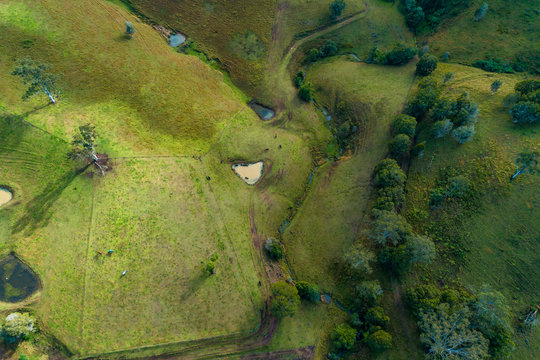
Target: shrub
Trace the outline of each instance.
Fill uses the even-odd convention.
[[[483,18],[486,14],[488,9],[488,4],[489,3],[485,2],[475,11],[474,16],[476,22],[477,20],[477,22]]]
[[[425,311],[431,309],[436,309],[440,303],[441,299],[441,293],[439,289],[433,285],[430,284],[426,285],[420,285],[414,288],[411,288],[407,290],[405,298],[407,303],[414,313],[418,314],[421,311]]]
[[[403,44],[397,44],[392,50],[387,53],[385,59],[385,63],[389,65],[402,65],[407,63],[413,58],[416,53],[416,49],[408,47]]]
[[[305,102],[310,102],[312,99],[314,89],[312,83],[310,82],[305,82],[300,88],[298,94],[299,98]]]
[[[125,34],[131,38],[132,38],[135,32],[135,29],[132,23],[128,21],[126,21],[125,24]]]
[[[357,330],[352,327],[346,323],[343,323],[336,326],[331,334],[332,344],[337,350],[345,349],[346,350],[350,350],[354,345],[356,338],[357,334]]]
[[[424,54],[419,61],[416,66],[416,71],[418,75],[423,76],[427,76],[431,74],[437,67],[437,57],[434,56],[429,54]]]
[[[373,252],[364,247],[361,243],[356,243],[349,249],[343,257],[343,262],[348,273],[352,276],[356,278],[360,278],[372,272],[370,264],[375,258]]]
[[[310,62],[315,62],[319,59],[320,55],[320,53],[319,49],[315,48],[314,48],[310,50],[308,54],[308,58]]]
[[[374,182],[376,187],[380,188],[385,187],[403,186],[405,182],[406,178],[405,174],[394,159],[384,159],[376,166],[374,171],[375,175]]]
[[[355,287],[355,294],[356,296],[354,300],[356,307],[361,310],[366,310],[374,306],[378,305],[382,297],[383,291],[378,281],[374,280],[370,281],[363,281]]]
[[[434,189],[430,190],[430,198],[429,205],[433,208],[431,209],[436,208],[440,206],[445,197],[445,193],[444,193],[443,189],[439,188],[436,189]]]
[[[437,82],[431,77],[426,77],[421,80],[418,86],[418,90],[416,93],[414,98],[407,104],[406,113],[418,119],[424,116],[434,105],[438,99],[440,95],[441,90]]]
[[[411,151],[411,155],[415,157],[419,157],[422,156],[425,150],[425,144],[426,143],[422,142],[413,147]]]
[[[366,321],[372,326],[376,327],[377,326],[382,327],[380,328],[385,328],[388,326],[390,319],[385,313],[383,308],[379,306],[375,306],[373,307],[368,309],[368,310],[365,316]]]
[[[318,287],[305,281],[299,281],[296,283],[296,287],[298,291],[298,293],[301,299],[304,299],[313,302],[318,302],[320,299],[320,292]]]
[[[209,274],[209,275],[213,275],[215,272],[215,262],[211,260],[207,262],[205,266],[205,272]]]
[[[404,200],[404,193],[403,186],[394,186],[392,187],[383,187],[377,191],[377,195],[376,202],[374,206],[375,209],[391,211],[396,207],[400,205]]]
[[[400,134],[404,134],[412,138],[415,134],[417,122],[415,118],[409,115],[404,114],[400,114],[394,119],[393,124],[393,134],[396,135]]]
[[[519,123],[523,124],[532,123],[536,123],[540,122],[540,104],[535,103],[531,102],[521,102],[514,105],[510,111],[514,123]]]
[[[269,257],[274,260],[278,260],[282,258],[283,256],[283,249],[279,241],[273,238],[268,238],[265,244],[265,249]]]
[[[444,61],[448,61],[450,58],[450,53],[447,51],[443,53],[441,57],[442,60]]]
[[[471,124],[467,125],[463,125],[453,130],[451,136],[460,144],[462,144],[471,140],[472,140],[473,137],[475,133],[475,128],[474,124]]]
[[[507,73],[511,74],[516,72],[511,65],[498,59],[491,59],[489,58],[485,60],[479,60],[475,61],[472,65],[474,67],[480,68],[486,71],[497,73]]]
[[[390,141],[388,145],[389,151],[391,156],[397,159],[401,158],[409,151],[411,144],[411,140],[408,135],[402,134],[398,134]]]
[[[280,281],[275,283],[271,285],[272,295],[271,303],[270,308],[273,314],[280,318],[294,315],[300,303],[300,299],[297,288],[291,285],[284,281]]]
[[[1,327],[0,334],[2,338],[6,344],[14,344],[28,337],[28,336],[36,331],[35,326],[35,320],[30,314],[26,313],[15,312],[10,314],[6,317],[5,322]]]
[[[327,40],[325,44],[321,47],[320,52],[320,56],[323,57],[328,57],[332,56],[336,54],[338,50],[336,43],[330,40]]]
[[[329,5],[331,17],[335,19],[341,15],[346,6],[346,4],[344,0],[335,0]]]
[[[439,121],[437,121],[432,125],[431,130],[431,135],[436,139],[444,137],[450,133],[453,127],[453,126],[452,122],[447,119]]]
[[[294,84],[296,88],[300,88],[304,82],[304,76],[303,72],[298,72],[294,80]]]
[[[392,348],[392,336],[387,332],[383,330],[378,330],[368,336],[366,341],[368,346],[370,350],[378,352],[386,350]]]

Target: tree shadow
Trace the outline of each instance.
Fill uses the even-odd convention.
[[[132,40],[132,38],[131,36],[127,34],[122,34],[124,35],[120,35],[114,38],[115,41],[120,42],[126,42]]]
[[[202,286],[208,278],[208,276],[204,274],[200,273],[202,274],[198,275],[191,279],[187,285],[187,288],[179,298],[180,302],[185,303],[192,295],[193,297]]]
[[[48,184],[41,193],[27,203],[22,214],[13,227],[13,233],[22,232],[20,231],[26,230],[26,234],[28,234],[40,227],[46,226],[52,215],[51,208],[65,190],[77,176],[84,172],[90,165],[88,165],[83,168],[78,170],[71,170],[55,181]]]

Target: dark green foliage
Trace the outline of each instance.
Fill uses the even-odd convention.
[[[329,5],[331,17],[335,19],[341,15],[346,6],[346,4],[344,0],[335,0]]]
[[[431,74],[437,67],[437,63],[438,61],[437,57],[434,56],[430,54],[424,54],[419,61],[416,66],[416,71],[418,75],[423,76],[427,76]]]
[[[250,61],[254,61],[261,58],[265,55],[266,51],[266,47],[265,43],[261,40],[257,34],[251,31],[247,31],[246,33],[242,34],[236,34],[232,39],[229,44],[229,48],[231,52],[244,59]]]
[[[320,56],[323,57],[328,57],[333,56],[337,53],[338,49],[336,43],[330,40],[327,40],[325,44],[321,47],[320,52]]]
[[[29,85],[25,93],[22,97],[23,100],[27,100],[39,93],[45,94],[49,99],[51,103],[55,104],[58,96],[58,91],[56,87],[56,83],[60,77],[59,75],[55,75],[50,72],[51,66],[44,63],[34,61],[29,57],[25,57],[17,62],[17,64],[11,75],[20,77],[25,85]]]
[[[520,102],[513,106],[510,112],[514,123],[528,124],[540,122],[540,104],[531,102]]]
[[[382,64],[384,63],[386,54],[376,46],[370,50],[368,57],[366,61],[367,63]]]
[[[485,2],[478,8],[477,8],[474,14],[474,18],[477,22],[483,18],[486,14],[488,9],[488,4],[489,3]]]
[[[376,202],[374,206],[375,209],[391,211],[395,209],[396,207],[401,205],[405,198],[403,186],[395,186],[391,187],[385,187],[381,188],[377,191],[377,195]]]
[[[429,204],[432,209],[435,208],[439,207],[442,203],[445,197],[445,193],[443,189],[439,188],[435,189],[430,190],[430,199]]]
[[[484,285],[479,292],[477,297],[472,305],[473,315],[471,320],[473,327],[481,332],[490,342],[490,350],[495,353],[500,351],[511,344],[512,330],[510,321],[511,317],[510,310],[503,295],[499,292]]]
[[[303,101],[306,102],[310,102],[312,99],[314,89],[312,83],[310,82],[305,82],[300,88],[298,94],[299,98]]]
[[[404,134],[398,134],[389,142],[388,146],[389,152],[392,157],[397,159],[401,159],[409,150],[411,145],[411,140],[409,136]]]
[[[107,167],[103,160],[97,156],[96,147],[96,143],[98,136],[95,131],[95,127],[89,124],[86,124],[79,127],[77,133],[73,137],[71,144],[72,148],[68,154],[68,158],[75,160],[82,160],[89,161],[97,166],[100,170],[102,175],[105,175],[105,171]]]
[[[540,155],[537,151],[526,151],[520,153],[516,159],[515,163],[516,171],[509,180],[512,180],[521,174],[527,173],[532,174],[536,173],[540,171],[539,163],[539,159]]]
[[[424,265],[428,265],[434,260],[436,256],[436,252],[435,245],[431,239],[426,236],[413,234],[407,238],[406,247],[407,260],[411,266],[417,264]]]
[[[282,258],[283,256],[283,249],[279,241],[279,240],[272,238],[268,238],[266,242],[265,243],[265,249],[269,257],[274,260],[278,260]]]
[[[467,196],[471,188],[470,180],[466,177],[462,175],[458,175],[448,179],[448,183],[446,197],[463,198]]]
[[[127,35],[131,38],[132,38],[135,32],[135,29],[132,23],[128,21],[126,21],[125,24],[125,31],[126,35]]]
[[[415,157],[419,157],[422,156],[425,150],[425,144],[426,143],[422,142],[414,146],[411,150],[411,156]]]
[[[318,287],[305,281],[299,281],[295,284],[298,291],[298,293],[301,299],[304,299],[315,303],[316,302],[320,301],[320,291]]]
[[[366,311],[365,319],[367,323],[371,326],[376,327],[386,328],[388,326],[390,319],[385,313],[383,308],[379,306],[376,306],[369,308],[367,312]]]
[[[441,92],[437,81],[430,77],[426,77],[419,82],[418,89],[413,99],[407,104],[406,113],[418,119],[422,118],[434,105],[439,97]]]
[[[356,340],[357,330],[352,327],[346,323],[343,323],[336,326],[332,332],[331,336],[332,342],[333,347],[338,350],[343,350],[341,349],[349,350],[353,347]]]
[[[463,125],[453,130],[451,134],[454,139],[460,144],[462,144],[466,142],[471,140],[475,133],[475,128],[474,124],[471,124],[467,125]]]
[[[392,128],[393,126],[393,134],[396,135],[400,134],[404,134],[412,138],[415,134],[417,122],[415,118],[411,116],[404,114],[399,114],[393,121]]]
[[[319,49],[315,48],[314,48],[310,50],[308,54],[308,58],[310,62],[316,62],[320,57],[320,53]]]
[[[415,31],[427,29],[436,30],[438,26],[443,19],[457,15],[458,13],[469,5],[470,0],[402,0],[403,6],[402,8],[405,14],[407,24],[411,30]]]
[[[476,123],[478,114],[479,112],[477,104],[472,102],[467,92],[463,92],[456,100],[453,104],[451,113],[447,116],[453,123],[456,126],[468,125]]]
[[[416,7],[411,7],[409,11],[406,12],[406,22],[408,27],[412,29],[416,29],[424,20],[425,16],[424,12],[422,8],[418,6],[414,6]]]
[[[430,284],[425,285],[420,285],[416,287],[407,290],[405,298],[408,305],[413,311],[415,314],[432,309],[436,309],[440,303],[441,299],[441,292],[438,288]]]
[[[405,242],[406,238],[412,233],[412,228],[402,216],[390,211],[386,211],[374,210],[375,220],[371,228],[367,233],[369,238],[376,240],[377,244],[383,246],[390,245],[395,246],[401,243]]]
[[[430,113],[430,119],[433,121],[439,121],[444,120],[452,116],[455,110],[455,101],[450,98],[444,97],[437,100],[434,105]]]
[[[455,77],[455,73],[451,72],[448,72],[444,74],[443,81],[443,85],[445,85],[449,82],[451,82],[454,78]]]
[[[467,307],[461,307],[457,309],[451,309],[446,303],[439,307],[420,313],[420,319],[419,326],[422,332],[421,341],[427,349],[429,359],[450,359],[454,358],[454,354],[459,353],[462,359],[477,360],[485,359],[488,354],[488,345],[486,340],[481,333],[471,328],[470,323],[470,312]]]
[[[374,172],[375,176],[374,183],[376,187],[380,188],[385,187],[389,187],[402,186],[405,182],[406,178],[405,174],[394,159],[384,159],[376,166]]]
[[[491,93],[493,95],[497,92],[502,85],[503,83],[503,81],[499,79],[497,79],[492,83],[490,87]]]
[[[300,88],[304,82],[304,73],[302,72],[298,72],[294,80],[294,84],[296,88]]]
[[[207,262],[205,266],[205,272],[210,275],[213,275],[215,272],[215,262],[214,262],[210,260],[210,261]]]
[[[367,344],[371,351],[380,352],[392,348],[392,336],[387,332],[383,330],[378,330],[368,336],[366,340]]]
[[[347,251],[343,257],[343,263],[345,268],[349,275],[355,278],[361,278],[366,275],[372,273],[372,269],[369,263],[375,260],[375,256],[372,251],[366,248],[360,243],[356,243]]]
[[[353,327],[357,329],[359,329],[363,326],[363,322],[360,318],[359,314],[357,313],[353,313],[349,316],[348,321],[348,323]]]
[[[525,80],[516,84],[515,89],[516,93],[517,91],[521,96],[525,96],[528,94],[535,92],[536,90],[540,90],[540,80]]]
[[[431,134],[435,139],[441,138],[447,135],[452,131],[453,125],[451,121],[447,119],[444,120],[438,121],[436,121],[431,127]]]
[[[355,286],[355,294],[356,296],[354,300],[355,306],[358,310],[365,311],[370,308],[379,304],[382,297],[383,291],[378,281],[374,280],[370,281],[363,281]]]
[[[282,281],[271,284],[272,296],[270,308],[274,315],[280,318],[288,316],[291,316],[295,314],[300,303],[300,299],[297,288],[283,281]]]
[[[392,65],[402,65],[408,63],[415,56],[416,52],[415,48],[408,47],[403,44],[396,44],[393,49],[386,54],[385,59],[385,64]]]
[[[487,58],[489,59],[475,61],[472,65],[475,67],[482,69],[486,71],[497,73],[508,73],[510,74],[515,73],[515,69],[508,63],[496,58]]]
[[[446,53],[445,51],[441,57],[442,60],[444,61],[448,61],[450,58],[450,54],[447,50]]]

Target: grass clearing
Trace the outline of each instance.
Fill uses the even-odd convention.
[[[540,181],[537,176],[523,175],[511,184],[508,179],[514,170],[514,160],[518,153],[528,148],[539,146],[539,131],[533,126],[517,126],[513,124],[507,109],[501,105],[503,99],[512,92],[515,85],[523,76],[493,74],[477,69],[458,65],[440,64],[434,76],[441,78],[445,72],[455,72],[455,80],[449,84],[446,92],[458,94],[462,91],[469,91],[472,100],[479,104],[480,112],[474,140],[458,147],[450,137],[436,141],[429,138],[426,129],[419,134],[419,141],[426,140],[426,151],[423,157],[412,161],[407,185],[408,195],[403,212],[417,231],[423,232],[430,222],[438,223],[435,213],[429,210],[429,192],[439,175],[439,169],[451,166],[469,174],[481,164],[488,164],[475,186],[484,191],[480,199],[480,212],[472,216],[455,222],[447,230],[449,234],[461,237],[468,251],[464,263],[453,264],[453,259],[439,259],[433,271],[434,276],[450,283],[457,278],[465,284],[478,288],[483,284],[487,284],[502,292],[510,304],[516,323],[520,314],[530,305],[536,304],[539,294],[538,254],[540,249],[536,240],[539,234],[538,221],[540,214],[538,204],[539,199],[537,190]],[[526,343],[522,335],[518,334],[517,341],[519,349],[511,356],[516,359],[533,359],[537,354],[538,330]],[[503,85],[495,95],[491,96],[490,85],[496,79],[503,79]],[[449,207],[444,209],[453,216],[460,210]],[[417,217],[422,210],[428,217]]]

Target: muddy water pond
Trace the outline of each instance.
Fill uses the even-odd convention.
[[[169,38],[169,45],[173,47],[177,47],[186,41],[186,37],[183,35],[178,33],[176,34],[172,34]]]
[[[275,111],[269,108],[256,103],[251,103],[249,106],[252,108],[263,121],[267,121],[271,119],[275,116]]]
[[[0,186],[0,206],[1,206],[8,203],[8,202],[12,200],[13,197],[12,192],[4,188],[1,188]]]
[[[260,161],[252,164],[244,164],[246,163],[238,164],[233,164],[232,168],[238,176],[248,184],[253,185],[257,183],[261,177],[263,172],[264,162]]]
[[[37,291],[40,287],[40,283],[38,277],[32,269],[31,269],[14,255],[9,255],[0,260],[0,301],[4,302],[15,303],[19,302],[27,298]]]

